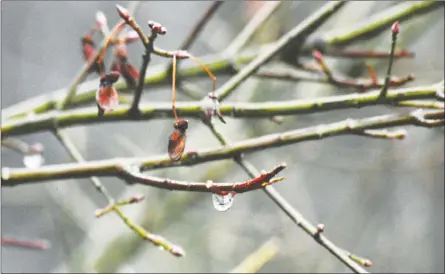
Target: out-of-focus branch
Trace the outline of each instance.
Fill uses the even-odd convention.
[[[119,158],[78,163],[50,165],[35,169],[17,168],[2,168],[2,187],[52,180],[71,178],[85,178],[93,176],[117,176],[123,163],[124,164],[140,166],[143,170],[182,166],[188,166],[211,161],[233,158],[245,153],[273,147],[278,147],[304,141],[315,140],[336,136],[354,134],[366,130],[411,125],[425,127],[433,127],[444,126],[445,111],[436,111],[421,112],[415,111],[408,114],[390,114],[355,120],[349,119],[338,122],[310,127],[279,133],[266,135],[237,142],[225,146],[185,152],[179,161],[173,161],[166,154],[147,158]]]
[[[41,250],[45,250],[50,248],[50,244],[48,241],[44,240],[36,240],[38,241],[20,239],[9,237],[1,237],[1,245],[4,246],[12,246]]]
[[[261,103],[224,103],[219,106],[220,114],[239,118],[244,117],[256,118],[265,117],[270,117],[278,115],[290,115],[319,112],[350,108],[358,108],[366,106],[391,104],[407,100],[422,99],[432,99],[436,98],[437,88],[435,84],[430,86],[389,90],[384,101],[379,98],[380,91],[377,91],[319,98],[299,100]],[[44,130],[51,130],[56,127],[61,128],[78,125],[84,125],[94,123],[101,123],[132,120],[127,114],[129,106],[123,106],[102,117],[97,117],[97,111],[96,107],[81,108],[73,110],[51,112],[46,114],[36,115],[31,119],[27,118],[16,119],[3,122],[1,129],[2,137],[8,137],[23,134],[27,134]],[[172,117],[171,104],[165,103],[148,103],[140,105],[140,115],[137,120],[148,120],[158,118],[168,118]],[[177,102],[176,109],[182,117],[197,118],[201,118],[203,114],[204,102]]]
[[[107,200],[110,207],[108,207],[110,211],[114,211],[128,227],[136,233],[140,237],[154,244],[154,245],[162,247],[165,250],[176,256],[180,257],[185,255],[185,254],[181,247],[175,245],[171,243],[162,237],[148,232],[142,227],[136,224],[129,218],[120,210],[119,206],[131,203],[139,202],[141,199],[134,197],[128,202],[122,201],[115,204],[114,200],[107,190],[103,185],[99,178],[94,176],[90,178],[96,188]],[[56,136],[60,139],[61,143],[64,145],[71,157],[79,163],[84,163],[85,161],[80,152],[74,144],[64,132],[56,132]],[[100,215],[107,213],[107,210]]]
[[[268,19],[272,16],[274,12],[278,10],[283,1],[268,1],[259,9],[248,23],[243,29],[231,42],[227,47],[224,52],[225,55],[230,56],[235,56],[245,45],[254,34],[266,21]]]
[[[339,10],[345,3],[344,1],[333,1],[326,4],[287,33],[283,35],[280,39],[273,43],[268,49],[261,53],[245,67],[239,72],[224,84],[215,92],[219,101],[221,101],[230,95],[231,92],[235,89],[245,80],[251,75],[255,73],[259,68],[261,66],[290,44],[305,38]]]
[[[239,265],[232,269],[229,273],[255,273],[259,271],[262,267],[270,261],[278,254],[279,248],[277,243],[277,239],[272,238],[263,244],[256,250],[242,261]]]
[[[357,41],[369,39],[375,37],[390,26],[396,21],[402,22],[417,16],[424,14],[441,7],[445,4],[443,1],[414,1],[399,4],[388,8],[381,12],[372,16],[368,19],[353,24],[351,28],[333,31],[321,36],[321,40],[325,41],[328,46],[345,46]]]

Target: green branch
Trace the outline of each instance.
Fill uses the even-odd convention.
[[[238,118],[258,118],[271,117],[277,115],[291,115],[313,113],[342,109],[353,108],[383,104],[389,104],[407,100],[424,99],[435,99],[437,91],[436,84],[431,86],[399,89],[389,90],[385,100],[379,99],[379,91],[375,91],[366,93],[358,93],[345,95],[299,100],[261,103],[224,103],[219,106],[220,110],[223,115]],[[129,106],[123,106],[102,117],[97,117],[97,109],[93,107],[81,108],[73,110],[59,111],[54,111],[46,114],[36,115],[32,119],[26,118],[10,120],[3,122],[1,129],[2,137],[7,137],[41,131],[86,124],[125,121],[133,120],[128,114]],[[167,103],[147,103],[140,105],[140,120],[148,120],[158,118],[172,118],[171,104]],[[178,102],[176,106],[178,113],[185,118],[201,118],[204,113],[202,104],[198,102]]]
[[[412,18],[429,12],[443,6],[445,2],[441,1],[413,1],[396,5],[374,15],[367,20],[361,21],[354,24],[351,28],[338,31],[329,32],[322,36],[322,40],[326,42],[330,46],[339,46],[343,47],[355,42],[372,38],[378,35],[390,26],[396,21],[402,22]]]
[[[349,119],[344,121],[300,129],[274,134],[266,135],[238,142],[225,146],[186,152],[179,161],[172,161],[166,154],[147,158],[119,158],[78,163],[48,165],[37,169],[15,168],[2,168],[2,187],[37,182],[62,179],[85,178],[93,176],[119,176],[122,164],[135,164],[145,170],[182,166],[189,166],[206,162],[233,158],[244,153],[257,151],[269,148],[293,144],[304,141],[317,140],[335,136],[351,134],[355,135],[365,130],[411,125],[427,127],[443,126],[445,116],[443,111],[433,111],[422,113],[416,111],[407,115],[397,114],[385,115],[362,119],[353,120]]]
[[[323,40],[330,45],[336,46],[345,43],[350,43],[361,39],[369,33],[379,33],[384,30],[396,20],[403,21],[417,15],[425,13],[433,10],[445,2],[439,1],[424,1],[420,3],[413,2],[401,4],[379,13],[366,21],[365,25],[361,24],[350,29],[345,29],[329,31],[323,36]],[[5,120],[14,117],[23,117],[31,113],[43,113],[53,109],[64,100],[68,89],[64,88],[50,93],[37,96],[6,108],[2,110],[2,119]],[[257,57],[258,53],[271,46],[273,44],[268,44],[256,50],[251,50],[243,52],[235,57],[227,56],[215,54],[198,58],[216,75],[229,72],[234,62],[237,64],[245,64]],[[95,79],[81,84],[75,96],[69,100],[73,106],[90,102],[94,102],[98,79]],[[144,85],[152,87],[164,84],[169,84],[168,80],[170,76],[164,65],[158,65],[150,68],[145,76]],[[177,71],[179,79],[207,76],[206,72],[201,69],[197,64],[191,63],[187,65],[183,64]],[[129,91],[125,81],[121,79],[116,83],[115,87],[120,91]]]

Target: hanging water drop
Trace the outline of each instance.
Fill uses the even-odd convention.
[[[212,199],[213,205],[216,210],[221,211],[221,212],[226,211],[232,206],[234,198],[233,199],[233,194],[229,192],[229,193],[225,195],[221,195],[213,193],[212,195]]]

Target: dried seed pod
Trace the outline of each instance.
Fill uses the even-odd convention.
[[[113,71],[101,77],[99,89],[97,91],[96,95],[96,99],[97,105],[99,109],[99,115],[106,111],[110,111],[116,108],[119,104],[119,96],[117,90],[112,85],[117,81],[120,76],[120,73],[116,71]]]
[[[169,156],[172,160],[176,161],[180,159],[184,151],[186,142],[186,131],[188,127],[188,121],[186,120],[181,119],[174,122],[174,125],[175,131],[170,135],[168,145],[168,152]]]
[[[89,70],[88,73],[90,73],[94,71],[98,73],[100,73],[100,66],[95,62],[94,62],[93,57],[96,55],[96,48],[91,34],[88,34],[82,37],[82,51],[84,56],[84,60],[88,62],[93,62],[94,63]],[[103,62],[101,62],[101,66],[103,67]]]

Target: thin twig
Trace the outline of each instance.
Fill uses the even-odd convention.
[[[45,250],[50,248],[50,244],[48,241],[44,240],[39,240],[35,241],[29,240],[20,239],[9,237],[4,237],[2,236],[0,240],[1,240],[1,245],[4,246],[13,246],[26,248],[42,250]]]
[[[231,42],[227,47],[223,53],[228,56],[233,56],[238,53],[255,33],[274,13],[279,8],[283,1],[267,1],[255,14],[252,18],[243,29]]]
[[[252,152],[274,147],[279,147],[311,140],[316,140],[343,135],[355,134],[360,131],[372,129],[381,129],[393,127],[410,125],[430,128],[444,126],[445,111],[435,111],[422,112],[421,120],[418,112],[412,112],[408,114],[391,114],[353,120],[349,119],[333,123],[304,128],[280,133],[265,135],[233,143],[229,145],[185,152],[180,161],[173,161],[166,154],[145,158],[119,158],[78,163],[47,165],[36,169],[16,168],[2,168],[2,187],[52,180],[72,178],[87,178],[93,176],[115,176],[119,174],[119,167],[123,164],[136,164],[144,170],[193,165],[206,162],[233,158],[244,153]]]
[[[197,22],[189,33],[186,39],[184,40],[179,49],[184,50],[188,50],[192,45],[195,41],[201,32],[224,2],[225,1],[213,1],[211,5],[210,5],[202,16]]]
[[[392,34],[391,47],[389,59],[389,62],[387,70],[385,77],[385,81],[380,93],[380,98],[386,98],[387,92],[390,85],[390,80],[391,74],[394,58],[395,48],[400,26],[398,22],[395,22],[392,26]]]
[[[242,193],[259,189],[283,180],[283,177],[273,178],[287,166],[284,163],[267,172],[264,172],[253,179],[241,182],[219,183],[210,181],[204,182],[196,182],[182,181],[156,177],[143,174],[137,171],[134,171],[134,167],[130,165],[122,165],[119,170],[120,175],[119,176],[129,183],[132,184],[136,183],[163,189],[174,190],[198,192],[204,192],[219,193],[223,191],[228,191],[238,193]]]

